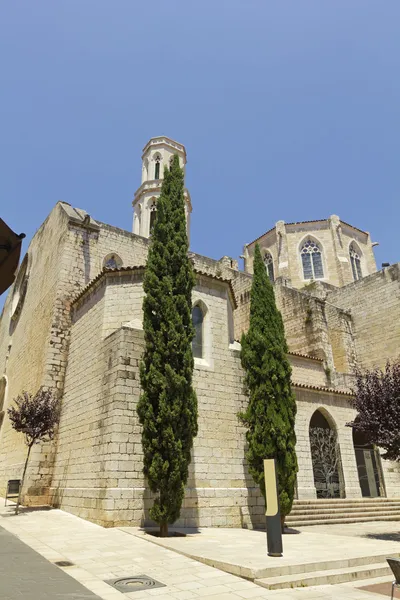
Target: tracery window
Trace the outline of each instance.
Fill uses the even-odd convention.
[[[193,356],[196,358],[203,358],[203,327],[204,315],[202,309],[197,305],[192,308],[192,322],[195,330],[195,334],[192,342],[192,346]]]
[[[155,159],[155,180],[158,180],[160,177],[160,168],[161,158],[160,156],[156,156]]]
[[[357,250],[354,244],[352,244],[351,243],[349,252],[350,256],[350,259],[352,270],[354,281],[356,281],[362,278],[361,260],[360,255],[360,254]]]
[[[312,240],[307,240],[303,245],[300,252],[302,261],[304,279],[321,279],[324,277],[324,273],[322,259],[322,253],[317,243]]]
[[[271,283],[274,283],[274,269],[272,256],[268,251],[265,255],[264,260],[269,279],[270,279]]]
[[[154,227],[155,221],[156,221],[157,211],[156,201],[154,200],[153,200],[151,205],[150,206],[150,218],[149,233],[151,234]]]

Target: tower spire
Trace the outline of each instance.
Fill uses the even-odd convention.
[[[183,145],[171,139],[164,136],[151,138],[144,148],[142,156],[142,177],[141,184],[136,192],[132,203],[134,212],[133,221],[133,233],[147,238],[151,235],[151,231],[157,211],[157,202],[160,195],[165,166],[169,167],[174,155],[178,155],[181,168],[185,171],[186,159],[186,151]],[[191,201],[189,193],[185,188],[185,207],[187,226],[188,237],[189,235],[190,215],[192,211]]]

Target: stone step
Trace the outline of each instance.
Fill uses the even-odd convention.
[[[269,579],[272,577],[297,575],[301,576],[310,574],[319,571],[331,571],[335,570],[359,567],[374,564],[387,564],[386,560],[389,554],[385,553],[386,554],[370,555],[324,561],[319,561],[304,563],[283,565],[272,567],[270,566],[256,570],[254,579]],[[400,557],[400,553],[391,553],[390,556],[396,558]]]
[[[400,521],[400,514],[383,516],[379,514],[375,514],[371,517],[360,517],[362,516],[347,517],[345,513],[342,518],[337,515],[333,518],[328,520],[326,517],[316,520],[311,520],[306,517],[288,522],[289,527],[300,527],[316,525],[338,524],[355,523],[369,522],[376,521]]]
[[[376,563],[372,564],[335,569],[316,571],[308,573],[284,575],[280,576],[255,579],[254,583],[271,590],[323,585],[332,584],[337,584],[357,580],[362,580],[390,575],[391,571],[387,563]]]
[[[288,523],[300,520],[307,520],[311,521],[316,520],[324,520],[331,521],[332,519],[343,518],[366,518],[373,517],[371,518],[384,517],[396,517],[400,518],[400,508],[396,509],[398,510],[390,511],[383,510],[378,512],[370,511],[358,511],[352,512],[352,511],[329,513],[303,513],[295,515],[290,514],[285,520]]]
[[[318,514],[323,515],[348,513],[357,514],[366,512],[371,513],[382,512],[387,513],[400,511],[400,504],[396,505],[391,505],[387,505],[378,507],[372,506],[354,506],[335,508],[324,508],[320,507],[318,508],[304,509],[296,508],[292,509],[290,516],[305,515],[313,515]]]
[[[323,500],[312,502],[305,504],[300,504],[296,502],[293,502],[293,508],[300,509],[307,509],[314,506],[321,506],[326,508],[330,507],[351,506],[379,506],[396,505],[400,505],[400,500],[388,500],[384,501],[380,500],[371,500],[360,502],[355,501],[351,500],[347,500],[333,501],[327,502]]]
[[[320,499],[298,500],[294,500],[293,506],[302,506],[326,504],[345,504],[352,503],[356,504],[358,503],[362,504],[367,503],[379,503],[396,502],[400,503],[400,498],[391,498],[377,497],[373,498],[367,497],[360,498],[332,498]]]

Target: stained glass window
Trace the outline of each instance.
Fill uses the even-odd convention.
[[[265,263],[268,275],[271,282],[272,284],[274,281],[274,271],[273,260],[271,254],[267,252],[264,258],[264,263]]]
[[[349,255],[350,253],[350,259],[352,270],[354,280],[356,281],[362,278],[361,261],[360,255],[357,251],[355,246],[351,243]]]
[[[193,356],[197,358],[203,358],[203,324],[204,316],[202,310],[197,304],[192,311],[192,320],[195,331],[195,334],[193,339],[192,346]]]
[[[304,279],[322,279],[324,275],[322,259],[322,255],[321,251],[319,247],[315,242],[311,240],[307,240],[303,245],[301,249],[301,255],[303,270]]]

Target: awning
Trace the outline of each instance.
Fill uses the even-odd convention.
[[[25,236],[23,233],[18,235],[12,231],[4,221],[0,217],[0,295],[10,287],[14,281],[19,262],[22,241]]]

